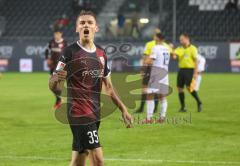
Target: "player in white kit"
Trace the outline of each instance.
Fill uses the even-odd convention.
[[[195,86],[195,90],[198,91],[200,87],[200,85],[202,78],[202,74],[205,70],[206,59],[202,56],[203,55],[198,54],[197,59],[198,70],[198,74],[196,80]]]
[[[170,59],[170,51],[168,47],[164,43],[164,39],[163,35],[160,33],[156,35],[157,37],[156,44],[157,45],[152,48],[152,52],[148,60],[148,63],[152,65],[150,79],[148,84],[148,88],[146,89],[147,97],[147,117],[144,123],[152,123],[153,121],[152,116],[153,118],[154,104],[154,94],[158,94],[161,105],[160,117],[158,121],[159,123],[164,122],[167,110],[167,105],[168,105],[167,101],[166,96],[167,95],[169,90],[168,85],[169,85],[168,72],[168,66]]]

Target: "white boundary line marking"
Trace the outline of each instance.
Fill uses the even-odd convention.
[[[114,161],[131,162],[145,162],[162,163],[179,163],[184,164],[182,163],[203,164],[212,164],[229,165],[240,165],[240,161],[205,161],[187,160],[170,160],[152,159],[142,159],[124,158],[106,158],[103,160],[108,161]],[[24,160],[50,160],[63,161],[67,161],[71,159],[69,158],[52,157],[34,156],[0,156],[0,159],[7,159]]]

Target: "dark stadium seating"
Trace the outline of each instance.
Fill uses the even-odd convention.
[[[54,22],[56,20],[60,18],[65,13],[69,19],[70,17],[70,24],[67,28],[63,29],[65,36],[73,36],[74,32],[75,22],[75,16],[73,8],[73,0],[23,0],[19,1],[13,0],[2,0],[0,8],[0,16],[4,16],[7,20],[6,27],[6,31],[2,36],[9,37],[47,37],[52,36],[52,30],[50,27]],[[107,1],[99,0],[90,1],[94,4],[94,9],[98,12],[102,6]]]
[[[124,13],[128,12],[139,11],[141,10],[141,2],[143,1],[135,0],[128,1],[127,0],[125,1],[124,2],[119,9],[119,12],[124,12]]]
[[[120,14],[121,13],[126,12],[131,12],[136,11],[140,12],[143,8],[144,5],[148,5],[148,10],[153,13],[159,12],[158,11],[159,6],[158,1],[154,0],[150,0],[146,1],[142,0],[125,0],[125,2],[123,3],[119,9]]]
[[[239,31],[240,29],[240,10],[236,11],[216,10],[199,10],[199,6],[189,6],[189,0],[183,0],[179,1],[177,0],[177,24],[176,22],[177,28],[177,36],[184,32],[188,33],[194,40],[199,41],[219,41],[240,40],[240,35]],[[168,18],[161,27],[167,38],[171,39],[172,35],[172,24],[173,26],[172,17],[173,14],[172,9],[172,5],[173,7],[172,1],[164,0],[164,8],[168,13]]]
[[[3,33],[3,37],[48,37],[52,36],[52,32],[50,25],[64,14],[66,14],[70,19],[70,24],[67,28],[63,29],[64,33],[64,36],[70,37],[74,36],[75,18],[76,13],[73,8],[73,0],[1,0],[0,7],[0,16],[4,16],[6,21],[5,33]],[[224,5],[219,0],[217,5],[212,3],[210,5],[202,3],[208,3],[208,0],[176,0],[177,4],[177,23],[176,21],[177,29],[176,33],[178,37],[183,32],[189,33],[194,40],[203,41],[215,41],[240,40],[240,11],[227,11],[223,10]],[[166,19],[160,23],[160,27],[164,33],[167,39],[171,40],[173,33],[173,0],[163,0],[163,8],[166,14],[167,12]],[[119,12],[141,11],[142,5],[146,2],[142,0],[132,0],[130,1],[126,0],[119,9]],[[94,10],[98,13],[107,1],[104,0],[91,0]],[[158,8],[158,4],[151,0],[149,3],[149,12],[157,14]]]

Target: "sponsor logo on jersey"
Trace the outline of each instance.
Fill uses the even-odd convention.
[[[65,47],[64,46],[61,42],[58,46],[61,48]]]
[[[94,70],[87,70],[83,72],[82,71],[82,75],[83,77],[87,76],[91,76],[93,78],[99,77],[103,77],[104,71],[102,69],[96,70],[98,69]]]

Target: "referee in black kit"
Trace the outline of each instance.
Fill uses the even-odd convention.
[[[177,78],[177,84],[179,96],[181,107],[179,111],[182,112],[186,112],[185,103],[184,87],[186,84],[186,86],[188,90],[197,102],[198,112],[202,112],[202,103],[197,93],[194,89],[195,85],[195,80],[197,76],[198,71],[197,70],[197,48],[193,45],[191,43],[188,34],[183,34],[181,35],[180,36],[180,40],[181,46],[177,47],[174,52],[173,57],[174,59],[178,59],[179,70]]]

